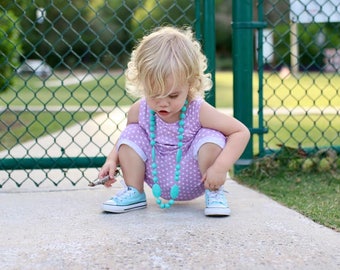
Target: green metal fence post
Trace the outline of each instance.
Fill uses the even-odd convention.
[[[213,106],[215,106],[215,59],[216,49],[215,42],[216,44],[215,38],[216,40],[215,33],[215,0],[204,0],[204,9],[203,7],[204,17],[204,44],[203,48],[208,60],[208,69],[207,71],[211,73],[212,77],[213,85],[212,89],[208,93],[206,97],[207,102]]]
[[[263,28],[267,25],[264,21],[264,13],[263,0],[258,0],[258,6],[257,4],[259,25],[258,30],[258,43],[257,45],[258,49],[257,53],[258,65],[258,76],[259,80],[258,89],[258,133],[259,139],[258,143],[259,147],[259,156],[264,156],[264,136],[263,134],[268,132],[268,129],[264,127],[263,103],[263,77],[264,71],[263,48]],[[260,26],[261,22],[263,26]]]
[[[195,0],[195,19],[194,26],[196,39],[201,42],[202,42],[201,24],[201,0]]]
[[[253,118],[252,114],[253,108],[252,84],[253,66],[253,42],[252,27],[248,25],[252,19],[252,0],[245,0],[241,1],[237,0],[233,0],[232,6],[233,20],[232,26],[233,28],[233,39],[232,43],[233,53],[233,93],[234,115],[237,119],[243,122],[249,129],[253,129]],[[236,172],[240,169],[250,164],[253,157],[253,139],[251,138],[244,152],[234,167]]]

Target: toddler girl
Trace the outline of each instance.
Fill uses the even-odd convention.
[[[103,204],[103,210],[108,212],[119,213],[146,207],[146,197],[144,191],[144,181],[150,187],[158,205],[162,208],[170,208],[176,201],[191,200],[205,194],[206,201],[205,215],[210,216],[220,215],[229,216],[230,212],[223,189],[227,173],[242,153],[249,139],[250,134],[247,128],[239,121],[218,111],[203,100],[204,93],[210,89],[212,85],[210,74],[204,74],[207,67],[207,60],[201,51],[200,43],[194,39],[191,29],[180,29],[168,26],[157,29],[149,35],[145,36],[133,51],[126,73],[126,87],[128,92],[141,98],[131,106],[127,118],[127,125],[99,173],[99,179],[109,175],[110,179],[105,185],[109,188],[116,180],[114,176],[117,166],[121,167],[126,185],[124,189]]]

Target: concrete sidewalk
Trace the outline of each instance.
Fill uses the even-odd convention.
[[[88,188],[84,185],[66,189],[38,189],[26,190],[20,189],[0,190],[0,255],[0,269],[295,269],[340,269],[340,234],[315,223],[294,211],[282,206],[265,196],[238,184],[232,180],[228,180],[226,188],[229,192],[227,196],[232,210],[232,216],[225,218],[208,218],[203,215],[204,197],[188,202],[176,203],[171,209],[165,210],[159,209],[147,187],[148,208],[124,214],[106,214],[101,211],[101,204],[121,187],[117,183],[111,190],[103,187]]]
[[[226,218],[208,218],[204,216],[204,197],[189,202],[177,203],[170,209],[166,210],[159,209],[147,187],[148,205],[146,209],[124,214],[104,214],[101,210],[101,203],[106,200],[121,187],[117,183],[111,190],[103,187],[88,188],[87,181],[97,180],[98,169],[70,169],[65,172],[61,170],[6,171],[0,171],[0,183],[6,184],[4,189],[0,189],[0,269],[67,269],[228,269],[340,269],[340,234],[322,226],[254,191],[238,184],[231,180],[227,181],[228,198],[233,214]],[[65,156],[93,156],[106,154],[113,148],[107,141],[107,135],[113,143],[118,135],[114,132],[113,127],[124,127],[125,112],[117,108],[107,117],[99,117],[93,120],[45,137],[15,147],[0,154],[0,158],[31,156],[29,157],[60,156],[60,147],[66,148]],[[15,183],[24,183],[23,187],[17,188]],[[77,187],[70,187],[70,182],[77,183]],[[32,181],[41,184],[37,189]],[[59,182],[58,188],[52,185]]]

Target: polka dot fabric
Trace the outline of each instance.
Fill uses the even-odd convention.
[[[180,178],[178,184],[180,188],[179,197],[175,200],[191,200],[200,196],[204,193],[204,187],[201,181],[201,174],[198,167],[197,154],[199,149],[204,143],[211,142],[224,147],[226,139],[223,134],[215,130],[207,129],[202,127],[199,121],[199,111],[203,100],[200,99],[191,101],[187,109],[184,129],[185,128],[182,151],[183,151],[181,163]],[[176,161],[177,145],[178,141],[177,137],[178,133],[178,122],[172,123],[166,123],[156,115],[156,159],[159,183],[162,189],[162,193],[161,197],[164,199],[170,199],[170,189],[175,183],[174,177]],[[118,147],[123,144],[127,144],[135,150],[144,161],[146,165],[145,181],[151,188],[153,184],[151,164],[151,148],[149,138],[149,127],[150,109],[147,105],[145,99],[142,99],[140,105],[139,124],[129,124],[122,133],[116,147]]]

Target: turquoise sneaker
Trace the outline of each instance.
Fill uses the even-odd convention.
[[[133,188],[135,187],[125,186],[125,188],[119,192],[113,197],[107,201],[103,203],[102,208],[105,212],[118,213],[124,213],[129,211],[141,209],[146,207],[147,206],[145,193],[140,193],[137,189]]]
[[[206,203],[205,214],[207,216],[229,216],[231,212],[231,211],[228,205],[224,192],[223,186],[221,186],[219,190],[215,191],[206,190],[205,193],[205,199]]]

